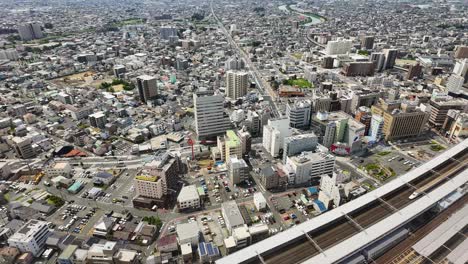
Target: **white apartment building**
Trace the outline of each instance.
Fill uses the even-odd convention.
[[[53,178],[59,176],[69,177],[71,173],[72,169],[72,168],[69,163],[65,162],[57,162],[59,163],[55,163],[53,166],[49,167],[45,170],[45,174],[50,178]]]
[[[177,198],[177,204],[180,210],[189,209],[191,208],[196,209],[200,207],[200,198],[197,189],[198,188],[194,185],[190,185],[188,186],[184,186],[181,190]]]
[[[40,254],[42,250],[45,245],[46,240],[49,235],[48,223],[44,221],[39,221],[34,219],[29,221],[8,239],[8,243],[10,247],[14,247],[18,248],[22,252],[30,252],[36,257]]]
[[[263,137],[262,142],[263,146],[273,157],[277,157],[281,148],[282,150],[284,143],[284,138],[291,136],[292,132],[289,126],[289,118],[280,118],[278,119],[272,119],[268,120],[268,124],[264,126],[263,131]]]
[[[384,119],[382,116],[376,115],[372,115],[370,131],[369,132],[369,136],[371,141],[379,141],[384,137],[383,133]]]
[[[141,196],[145,197],[158,199],[162,197],[163,195],[163,188],[161,179],[156,176],[152,176],[140,175],[141,176],[136,176],[135,179],[134,184],[137,196]]]
[[[237,99],[246,95],[249,86],[248,79],[248,73],[246,72],[228,71],[226,74],[226,96],[232,99]]]
[[[258,211],[261,211],[267,208],[267,202],[264,196],[261,192],[255,192],[253,196],[254,204]]]
[[[330,207],[334,206],[336,207],[340,205],[341,197],[340,189],[337,184],[336,177],[336,175],[333,175],[333,177],[331,177],[327,175],[323,175],[321,179],[320,186],[320,190],[318,198],[326,207],[328,209],[330,209]]]
[[[16,150],[17,155],[24,159],[34,158],[36,155],[32,145],[33,141],[30,137],[13,137],[12,141],[13,141],[15,152]]]
[[[241,213],[236,203],[236,201],[229,201],[221,204],[221,212],[226,224],[226,227],[231,234],[233,229],[244,225],[245,223]]]
[[[225,133],[230,126],[229,122],[229,118],[225,115],[224,110],[224,100],[223,96],[219,95],[214,95],[211,93],[198,93],[193,95],[194,105],[195,118],[195,122],[196,132],[199,138],[204,138],[216,136]]]
[[[289,156],[295,155],[300,153],[304,151],[311,151],[315,149],[317,147],[318,143],[318,138],[314,133],[310,133],[308,134],[304,134],[288,137],[286,137],[284,141],[283,154],[283,163],[286,163],[286,158]]]
[[[328,41],[325,51],[326,55],[334,55],[345,54],[349,52],[353,46],[352,40],[342,39],[332,41]]]
[[[335,157],[321,150],[316,151],[318,152],[303,152],[297,156],[287,157],[286,165],[284,167],[288,174],[289,184],[294,185],[299,185],[308,183],[314,178],[320,177],[325,174],[332,175],[334,169],[335,163]]]

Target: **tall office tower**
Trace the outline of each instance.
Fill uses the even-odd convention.
[[[405,138],[418,136],[422,133],[424,128],[427,123],[429,117],[429,113],[420,110],[410,103],[401,104],[392,102],[388,104],[384,102],[378,105],[372,106],[372,111],[373,115],[378,115],[383,117],[384,121],[383,130],[382,132],[385,136],[385,140],[396,140]]]
[[[28,23],[21,25],[18,26],[18,32],[20,36],[23,41],[28,41],[30,40],[43,38],[44,34],[43,36],[42,30],[40,24],[39,24],[35,22],[31,22],[33,23]]]
[[[228,71],[226,74],[226,96],[234,100],[239,98],[247,94],[247,90],[249,85],[248,80],[248,73],[244,72]]]
[[[361,49],[372,50],[374,45],[374,36],[363,36],[361,39]]]
[[[383,137],[383,132],[384,120],[382,116],[376,115],[372,115],[370,132],[369,133],[370,140],[376,142],[380,141]]]
[[[289,118],[290,122],[290,127],[297,128],[308,128],[310,124],[311,112],[311,104],[309,101],[303,100],[299,100],[301,101],[295,101],[295,102],[291,104],[287,104],[286,109],[286,116]]]
[[[385,61],[385,54],[381,52],[373,52],[370,57],[370,61],[374,63],[375,67],[375,71],[380,72],[384,69]]]
[[[458,59],[463,59],[468,58],[468,46],[458,46],[454,55],[455,58]]]
[[[398,50],[396,49],[384,49],[383,51],[385,56],[385,60],[384,69],[391,69],[394,67],[396,59],[398,54]]]
[[[245,62],[240,58],[235,57],[228,59],[225,63],[225,69],[226,71],[233,70],[241,70],[245,68]]]
[[[151,76],[146,75],[142,75],[137,77],[137,85],[140,98],[141,101],[145,103],[149,101],[154,100],[158,94],[157,83],[156,78]]]
[[[460,76],[464,78],[465,82],[468,80],[468,59],[463,59],[465,60],[457,61],[456,63],[453,72],[456,75]]]
[[[198,92],[193,95],[194,106],[195,116],[195,123],[196,131],[198,138],[208,138],[223,134],[229,129],[230,125],[229,121],[229,117],[224,113],[224,100],[223,96],[219,95],[215,95],[211,92]]]
[[[422,77],[423,71],[422,73],[423,67],[423,66],[418,63],[414,65],[409,66],[408,73],[407,72],[406,78],[407,80],[411,80],[415,78],[419,79],[420,78]]]
[[[169,26],[162,26],[160,29],[160,38],[164,40],[170,40],[171,37],[176,37],[177,35],[177,28]]]
[[[335,55],[344,54],[348,53],[351,49],[353,45],[351,40],[343,39],[339,39],[334,41],[329,41],[327,44],[326,49],[325,51],[326,55]]]

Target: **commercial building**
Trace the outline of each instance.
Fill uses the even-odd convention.
[[[454,56],[457,59],[463,59],[468,58],[468,46],[458,46],[456,49]]]
[[[135,177],[134,183],[135,189],[137,196],[141,196],[149,198],[154,198],[158,199],[162,197],[163,196],[163,192],[162,181],[156,176],[140,175]]]
[[[9,246],[18,248],[22,252],[31,252],[35,257],[39,256],[43,249],[48,236],[50,232],[48,228],[48,223],[44,221],[39,221],[34,219],[30,220],[22,227],[10,237],[8,238],[8,242]]]
[[[286,116],[289,118],[290,122],[290,127],[297,128],[307,128],[310,126],[311,110],[311,103],[310,101],[302,100],[297,100],[299,101],[295,101],[291,104],[287,104],[286,109]]]
[[[98,243],[92,244],[88,251],[87,256],[87,263],[95,264],[102,263],[113,263],[113,257],[117,250],[117,242],[106,241],[103,245]]]
[[[242,159],[234,155],[232,155],[227,161],[227,168],[231,183],[234,184],[238,184],[248,179],[249,177],[249,168],[246,162]]]
[[[18,26],[18,32],[20,36],[21,40],[26,41],[43,38],[44,36],[42,32],[41,26],[40,24],[35,22],[33,22],[24,24]]]
[[[385,140],[395,140],[410,137],[419,136],[423,131],[429,117],[429,113],[420,110],[410,103],[408,102],[403,103],[395,102],[388,103],[383,101],[379,105],[372,106],[372,114],[382,116],[384,120],[383,133],[385,136]]]
[[[303,134],[284,138],[283,157],[283,163],[286,163],[286,160],[288,156],[290,156],[298,154],[304,151],[309,151],[313,150],[317,147],[318,143],[318,137],[313,133],[309,133],[311,134]]]
[[[213,93],[197,93],[193,95],[194,106],[195,116],[195,124],[197,136],[200,138],[208,138],[223,134],[229,129],[230,125],[229,121],[229,117],[224,113],[224,98],[220,95],[213,95]]]
[[[325,174],[329,175],[331,176],[333,172],[335,163],[335,157],[322,148],[317,148],[316,152],[302,152],[301,154],[287,158],[285,169],[288,175],[289,185],[299,185],[310,184],[312,180],[319,179]]]
[[[179,210],[194,209],[199,209],[201,205],[200,201],[200,197],[198,193],[197,188],[195,185],[191,185],[187,186],[184,186],[181,190],[177,198],[177,203]]]
[[[194,246],[198,245],[200,237],[200,230],[197,222],[196,221],[194,222],[177,224],[176,228],[176,232],[179,245],[189,243],[193,246]]]
[[[157,81],[155,77],[146,75],[142,75],[137,77],[137,85],[139,96],[141,101],[145,103],[150,101],[155,100],[158,94]]]
[[[335,55],[344,54],[348,53],[351,49],[353,45],[351,40],[343,39],[337,39],[339,40],[329,41],[328,42],[325,51],[326,55]]]
[[[287,187],[288,183],[288,177],[283,171],[276,167],[272,166],[266,166],[260,170],[260,183],[264,188],[268,190],[275,189],[283,190]]]
[[[365,130],[364,135],[368,135],[369,130],[371,126],[371,119],[372,117],[370,108],[366,106],[360,106],[356,112],[355,116],[355,120],[365,125]]]
[[[347,62],[349,63],[345,63],[342,69],[342,74],[346,76],[372,76],[375,70],[374,66],[375,67],[373,62]]]
[[[248,77],[248,73],[246,72],[232,71],[228,71],[226,74],[226,96],[230,98],[235,100],[246,95],[249,86]]]
[[[465,111],[468,107],[468,100],[464,99],[456,99],[449,96],[445,96],[437,98],[433,97],[429,102],[431,113],[430,112],[429,122],[433,127],[439,128],[442,126],[447,116],[448,110],[458,110]]]
[[[363,106],[369,108],[377,103],[382,96],[380,91],[374,90],[370,90],[364,89],[366,90],[361,90],[353,91],[350,108],[351,112],[352,113],[356,113],[359,108]]]
[[[264,148],[274,157],[278,157],[279,155],[280,149],[282,149],[284,145],[284,138],[291,136],[292,132],[289,126],[289,118],[280,118],[276,119],[272,119],[268,120],[268,124],[264,126],[263,130],[263,134],[262,143]]]
[[[226,227],[231,234],[232,230],[237,227],[243,226],[245,223],[241,213],[236,203],[236,201],[229,201],[221,204],[221,212],[226,224]]]

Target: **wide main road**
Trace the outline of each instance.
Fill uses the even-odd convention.
[[[222,32],[223,32],[231,46],[235,47],[242,58],[248,66],[250,70],[250,72],[258,87],[263,93],[269,102],[270,106],[273,116],[277,117],[281,117],[282,115],[277,106],[275,101],[277,96],[275,92],[274,92],[269,84],[262,78],[260,73],[256,67],[252,62],[247,54],[237,44],[224,26],[224,25],[216,15],[213,8],[213,1],[210,1],[211,14],[215,19]]]
[[[307,234],[311,239],[304,235],[284,246],[281,246],[261,254],[262,259],[266,263],[300,263],[320,253],[321,250],[325,250],[339,243],[373,225],[388,216],[405,207],[415,200],[410,200],[409,197],[415,190],[424,186],[440,176],[446,179],[438,183],[434,188],[441,185],[446,181],[454,177],[466,169],[468,161],[468,150],[466,149],[457,155],[417,178],[411,182],[393,191],[363,207],[351,213],[312,231]],[[260,258],[255,258],[245,263],[261,263]]]

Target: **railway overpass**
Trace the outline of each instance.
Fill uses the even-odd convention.
[[[468,140],[465,140],[432,160],[422,165],[379,188],[328,212],[218,260],[217,264],[247,263],[353,263],[349,258],[367,246],[393,232],[430,208],[441,199],[465,184],[468,180],[468,171],[466,167],[468,159]],[[416,199],[410,200],[409,196],[417,189],[428,184],[438,177],[445,179]]]

